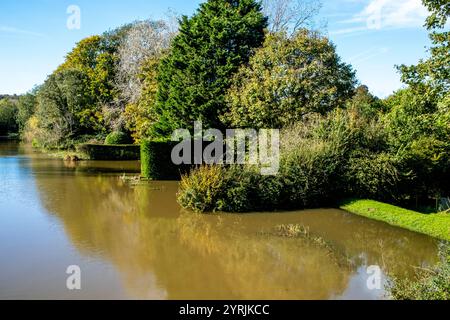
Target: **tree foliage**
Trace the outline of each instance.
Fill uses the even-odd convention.
[[[118,59],[118,49],[131,25],[126,25],[117,29],[106,32],[100,36],[96,35],[84,39],[77,43],[73,50],[67,55],[66,59],[38,90],[36,105],[36,115],[32,120],[33,130],[38,136],[34,140],[47,147],[70,147],[73,142],[84,135],[104,135],[110,130],[106,121],[105,106],[115,104],[119,95],[115,84],[116,66]],[[23,120],[30,116],[24,108]]]
[[[17,122],[19,130],[22,134],[25,129],[26,125],[29,120],[35,112],[36,106],[36,96],[38,89],[37,87],[30,92],[23,95],[19,97],[17,105],[18,111],[17,118]]]
[[[369,88],[365,85],[361,85],[355,89],[355,93],[353,97],[347,101],[347,108],[363,114],[365,117],[369,117],[376,118],[382,112],[386,112],[386,106],[383,101],[369,92]]]
[[[51,147],[55,147],[63,145],[65,140],[73,138],[79,135],[93,133],[97,130],[101,129],[101,116],[95,106],[95,97],[89,89],[88,82],[89,77],[84,72],[74,69],[64,69],[50,75],[39,91],[37,98],[37,107],[36,114],[39,126],[45,133],[42,137],[37,137],[41,145]]]
[[[335,108],[344,106],[346,100],[352,96],[356,82],[354,73],[349,65],[342,62],[336,53],[334,45],[326,38],[315,32],[302,30],[290,39],[283,33],[268,35],[263,47],[257,51],[250,61],[249,65],[242,67],[233,79],[233,84],[227,96],[230,112],[223,117],[223,121],[227,120],[235,127],[272,128],[280,128],[297,121],[301,121],[305,115],[316,112],[323,114]]]
[[[161,60],[160,56],[155,56],[146,60],[141,67],[141,71],[139,75],[141,91],[138,101],[135,103],[129,103],[126,107],[124,114],[124,118],[126,123],[126,129],[133,133],[132,135],[136,142],[140,142],[142,139],[150,136],[152,127],[157,120],[157,116],[155,111],[155,107],[158,84],[157,80],[159,64]]]
[[[403,192],[424,198],[450,194],[450,169],[450,142],[450,105],[442,103],[437,103],[433,100],[428,99],[423,95],[417,94],[417,89],[408,88],[399,91],[385,101],[391,111],[383,116],[384,128],[387,134],[387,140],[391,153],[395,154],[402,168],[403,176]]]
[[[218,117],[225,111],[225,94],[231,83],[231,77],[238,69],[241,64],[247,63],[255,48],[259,47],[264,39],[264,30],[267,25],[267,20],[263,15],[261,5],[253,0],[209,0],[202,4],[196,14],[190,18],[185,16],[181,19],[179,33],[174,39],[169,55],[162,60],[158,80],[158,90],[156,111],[159,118],[153,129],[155,135],[165,136],[172,133],[174,129],[192,127],[192,122],[196,120],[203,120],[206,127],[224,128]]]
[[[8,98],[0,99],[0,135],[6,135],[9,133],[16,133],[18,129],[17,123],[16,119],[18,110],[17,107],[16,102]]]
[[[409,86],[405,89],[401,90],[386,100],[391,112],[385,116],[386,127],[392,152],[396,152],[401,162],[403,172],[405,172],[404,189],[418,197],[436,197],[450,194],[450,156],[450,53],[450,32],[439,32],[445,27],[449,14],[449,1],[433,1],[423,0],[431,14],[426,23],[426,27],[431,31],[430,35],[433,45],[430,51],[431,55],[429,59],[420,61],[417,65],[409,66],[402,65],[398,68],[402,74],[402,80]]]
[[[431,15],[427,18],[426,25],[427,29],[440,28],[444,28],[450,14],[450,2],[447,0],[422,0],[424,4],[431,13]]]
[[[103,103],[111,101],[115,95],[113,83],[114,77],[114,67],[116,60],[115,56],[104,43],[104,39],[100,36],[91,36],[80,41],[72,51],[68,55],[65,62],[59,67],[57,71],[69,70],[73,69],[82,72],[87,76],[86,83],[87,87],[91,94],[97,97],[99,103]]]

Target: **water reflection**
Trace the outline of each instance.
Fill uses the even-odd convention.
[[[21,166],[33,173],[40,199],[48,214],[57,218],[70,242],[82,256],[110,262],[117,269],[128,297],[150,299],[323,299],[346,298],[379,298],[380,292],[369,292],[364,285],[366,280],[365,265],[381,265],[384,271],[400,275],[411,273],[412,266],[434,264],[437,260],[437,242],[431,238],[399,229],[332,209],[273,214],[265,213],[242,215],[199,215],[181,210],[175,200],[178,184],[170,182],[157,182],[134,186],[120,179],[121,172],[135,172],[137,163],[67,163],[29,154],[21,160]],[[324,239],[326,246],[300,237],[294,238],[281,237],[272,231],[280,224],[298,224],[308,227],[311,234]],[[100,286],[101,297],[109,297],[109,288]],[[89,269],[82,272],[89,274]]]

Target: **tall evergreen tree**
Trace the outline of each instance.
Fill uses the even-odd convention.
[[[155,110],[159,118],[153,129],[153,136],[169,136],[176,128],[191,128],[195,120],[202,120],[205,127],[223,128],[218,116],[224,113],[225,104],[224,102],[225,94],[230,85],[232,76],[243,63],[247,63],[255,48],[260,47],[264,39],[264,30],[267,26],[267,18],[263,15],[260,3],[254,0],[210,0],[202,4],[196,14],[190,18],[183,16],[180,22],[180,29],[172,44],[171,52],[160,64],[158,95]]]

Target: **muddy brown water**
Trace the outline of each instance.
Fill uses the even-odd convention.
[[[371,274],[367,273],[368,266],[377,265],[382,269],[382,282],[386,283],[388,274],[404,277],[410,276],[415,267],[434,265],[438,260],[438,240],[354,215],[336,209],[323,209],[281,213],[271,213],[198,215],[181,209],[176,202],[177,182],[153,182],[142,185],[135,185],[120,178],[125,174],[133,176],[139,172],[139,162],[89,162],[69,163],[35,152],[31,148],[3,140],[0,144],[0,299],[384,299],[384,289],[369,289],[367,283]],[[67,266],[78,265],[81,271],[81,290],[67,290]],[[280,225],[300,225],[309,231],[309,236],[287,236],[276,229]]]

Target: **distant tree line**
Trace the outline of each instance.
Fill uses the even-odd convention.
[[[214,0],[203,3],[193,17],[170,17],[164,21],[137,21],[99,35],[81,40],[67,56],[64,63],[58,67],[38,89],[28,95],[28,103],[34,98],[33,108],[28,105],[23,109],[19,127],[23,137],[39,147],[64,149],[72,148],[79,143],[89,141],[101,142],[110,134],[126,134],[138,142],[143,139],[151,138],[166,139],[174,128],[191,126],[193,120],[203,120],[206,126],[224,128],[229,122],[222,117],[229,111],[227,93],[234,81],[233,75],[246,65],[257,49],[262,46],[267,35],[278,33],[283,34],[294,34],[302,28],[313,24],[313,18],[322,4],[317,0],[267,0],[261,5],[258,1],[250,0],[233,1]]]

